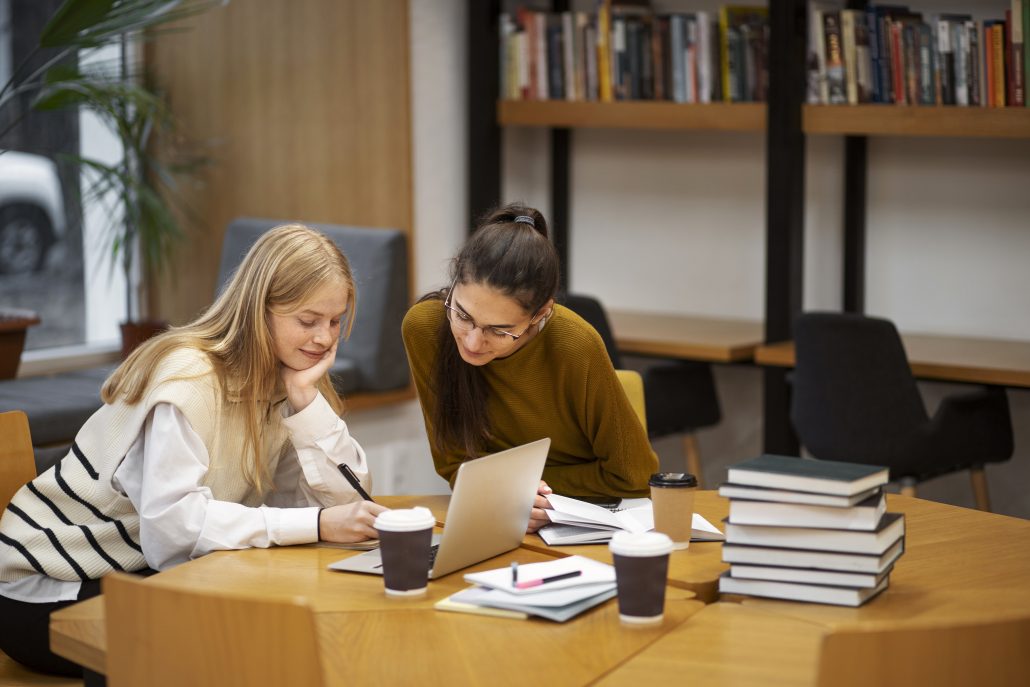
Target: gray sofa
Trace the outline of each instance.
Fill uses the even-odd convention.
[[[349,258],[357,287],[358,305],[351,337],[340,345],[331,373],[336,387],[342,394],[389,391],[409,385],[409,373],[401,336],[401,322],[409,304],[407,249],[405,235],[399,230],[321,224],[308,224],[331,237]],[[114,365],[52,375],[0,381],[0,411],[23,410],[28,416],[33,442],[37,449],[37,467],[44,468],[63,454],[80,426],[101,405],[99,389]],[[240,217],[229,224],[223,242],[217,290],[221,289],[248,249],[262,233],[284,221]]]

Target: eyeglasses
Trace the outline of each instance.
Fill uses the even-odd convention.
[[[473,319],[466,313],[452,306],[449,298],[443,303],[447,311],[448,318],[453,328],[466,332],[470,332],[477,328],[482,330],[485,335],[500,343],[512,344],[523,336],[535,322],[530,323],[521,333],[517,334],[494,327],[477,325]]]

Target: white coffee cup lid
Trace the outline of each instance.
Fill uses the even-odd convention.
[[[424,507],[416,507],[408,509],[396,509],[384,511],[377,516],[374,525],[377,530],[383,530],[397,532],[415,531],[433,527],[435,523],[435,519],[429,509]]]
[[[662,555],[671,553],[673,546],[672,540],[666,534],[655,532],[634,533],[623,531],[615,533],[611,539],[609,545],[611,552],[622,556],[639,557],[646,557]]]

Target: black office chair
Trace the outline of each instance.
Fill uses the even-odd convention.
[[[674,434],[682,434],[688,471],[697,477],[700,486],[703,482],[700,453],[695,431],[716,424],[721,420],[721,412],[711,367],[708,363],[663,360],[648,365],[641,371],[645,396],[646,425],[649,437],[653,439]],[[601,336],[615,368],[623,368],[621,356],[615,344],[610,325],[602,305],[597,299],[586,295],[566,294],[557,300],[593,326]]]
[[[927,415],[898,332],[890,321],[856,314],[805,312],[795,322],[796,368],[793,375],[792,420],[800,440],[815,458],[889,466],[892,480],[901,482],[903,494],[914,495],[916,483],[955,471],[969,469],[978,509],[990,510],[983,464],[1008,460],[1013,452],[1013,435],[1007,397],[1003,389],[993,387],[945,397],[933,419]]]

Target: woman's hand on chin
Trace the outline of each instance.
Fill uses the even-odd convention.
[[[338,344],[338,339],[333,344],[314,365],[305,369],[297,370],[284,364],[280,364],[280,372],[289,402],[294,412],[298,412],[306,408],[317,395],[316,384],[328,371],[335,360]]]

